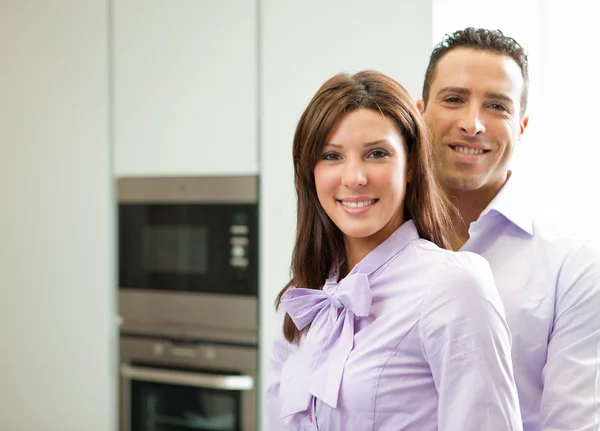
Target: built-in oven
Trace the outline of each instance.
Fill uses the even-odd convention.
[[[256,379],[257,357],[256,346],[227,346],[218,344],[138,337],[122,337],[120,343],[120,388],[121,392],[120,431],[253,431],[257,429],[257,402]]]
[[[122,333],[243,343],[257,343],[258,247],[258,178],[253,176],[232,177],[172,178],[121,178],[117,182],[118,195],[119,309]]]

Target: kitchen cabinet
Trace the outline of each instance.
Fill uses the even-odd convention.
[[[115,176],[168,176],[245,175],[258,173],[257,122],[257,39],[256,0],[113,0],[112,5],[112,59],[113,156]]]

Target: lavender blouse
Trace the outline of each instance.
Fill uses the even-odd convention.
[[[283,296],[268,376],[265,425],[267,430],[450,431],[502,431],[523,430],[511,361],[511,339],[504,315],[504,309],[495,286],[489,264],[475,253],[445,251],[420,238],[413,222],[409,220],[360,262],[338,283],[336,275],[328,280],[322,290],[292,288]],[[283,337],[281,325],[285,311],[289,313],[298,328],[311,327],[298,345],[288,343]]]

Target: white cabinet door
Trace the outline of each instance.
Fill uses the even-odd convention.
[[[256,0],[114,0],[112,35],[114,134],[114,168],[116,176],[186,176],[231,174],[235,175],[254,174],[258,173],[257,127],[257,37]]]

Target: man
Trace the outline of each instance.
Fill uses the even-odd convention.
[[[424,83],[423,98],[417,103],[431,130],[435,143],[437,172],[442,185],[457,206],[462,219],[454,221],[460,238],[454,248],[475,252],[487,258],[493,270],[497,287],[504,302],[513,341],[512,357],[525,431],[600,431],[600,252],[588,243],[551,232],[534,217],[517,172],[513,176],[508,167],[515,147],[520,141],[528,123],[526,112],[528,83],[527,54],[517,42],[498,31],[468,28],[446,37],[432,52]]]

